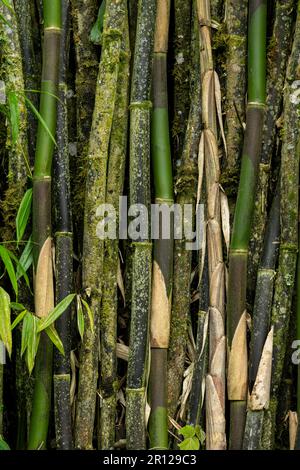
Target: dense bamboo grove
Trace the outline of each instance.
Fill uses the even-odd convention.
[[[298,449],[300,445],[300,286],[299,231],[300,79],[300,0],[0,0],[0,445],[0,449],[72,449],[251,450]]]

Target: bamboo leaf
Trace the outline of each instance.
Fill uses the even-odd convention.
[[[91,330],[94,332],[94,318],[93,313],[88,304],[82,297],[81,300],[81,301],[83,305],[84,306],[88,316]]]
[[[16,264],[17,272],[18,270],[18,268],[21,275],[20,277],[24,277],[26,283],[30,290],[30,284],[29,279],[26,273],[23,268],[18,259],[12,252],[8,250],[9,255],[10,257]],[[17,280],[19,279],[16,273],[16,276]]]
[[[65,355],[63,344],[53,324],[49,326],[45,331],[52,342],[64,357]]]
[[[21,348],[21,356],[23,356],[23,355],[26,350],[28,346],[29,336],[30,336],[30,332],[32,325],[32,317],[33,317],[31,313],[27,311],[24,317],[22,328]]]
[[[90,33],[90,39],[94,44],[99,45],[101,44],[102,35],[104,19],[105,7],[105,0],[103,0],[99,9],[98,16],[96,21],[92,28],[91,32]]]
[[[42,319],[38,327],[38,332],[40,332],[44,330],[54,323],[65,311],[72,302],[75,296],[75,294],[71,294],[66,297],[50,312],[48,316]]]
[[[25,101],[27,105],[28,105],[48,134],[50,138],[53,142],[56,147],[57,145],[56,141],[47,124],[37,109],[28,97],[25,96]]]
[[[17,214],[16,221],[17,241],[19,242],[21,241],[25,231],[30,216],[32,204],[32,188],[31,188],[26,191],[22,200]]]
[[[19,109],[19,104],[17,94],[14,92],[9,92],[7,97],[8,101],[9,109],[10,115],[9,113],[11,127],[12,137],[12,143],[15,144],[18,138],[19,132],[19,124],[20,120]]]
[[[11,356],[12,346],[12,339],[10,319],[11,317],[10,302],[10,298],[8,293],[1,287],[0,290],[0,337],[4,344],[8,352],[9,356]]]
[[[25,309],[24,311],[23,311],[18,315],[14,321],[11,326],[11,330],[12,330],[22,321],[25,316],[27,312]]]
[[[4,440],[1,435],[0,438],[0,451],[3,451],[10,450],[10,448],[8,444]]]
[[[11,282],[11,283],[17,298],[18,294],[18,289],[17,280],[14,267],[12,262],[11,259],[11,255],[9,251],[2,245],[0,245],[0,256],[3,262],[6,269]]]
[[[31,327],[29,331],[28,332],[28,340],[26,354],[26,361],[29,372],[30,375],[32,371],[34,366],[36,354],[37,354],[40,339],[40,335],[37,330],[38,326],[38,323],[41,321],[34,315],[30,314],[31,318]]]
[[[12,309],[16,311],[20,311],[20,312],[27,309],[25,307],[23,304],[14,302],[11,302],[10,305]]]
[[[33,245],[32,236],[30,236],[22,253],[18,263],[17,268],[16,275],[18,281],[28,270],[33,263]]]
[[[79,333],[82,340],[83,340],[84,328],[84,318],[81,300],[80,296],[78,296],[77,299],[77,324]]]

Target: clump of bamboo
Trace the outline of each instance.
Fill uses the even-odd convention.
[[[169,339],[172,289],[173,255],[172,217],[170,217],[169,232],[168,238],[163,238],[161,223],[158,221],[158,238],[154,243],[154,254],[152,280],[151,324],[150,333],[151,355],[150,382],[150,405],[151,411],[149,423],[150,447],[157,449],[168,449],[168,427],[166,390],[167,380],[167,358]],[[153,96],[152,129],[151,141],[155,192],[155,203],[168,209],[173,203],[173,192],[172,165],[169,132],[167,81],[167,62],[168,40],[170,8],[170,1],[159,0],[157,5],[156,26],[154,45],[153,84],[152,90]]]
[[[229,360],[228,369],[228,397],[230,401],[230,449],[241,449],[244,430],[247,392],[247,353],[246,330],[246,310],[247,260],[251,226],[254,207],[255,193],[262,139],[262,132],[265,104],[266,48],[266,0],[250,0],[249,7],[248,46],[248,93],[247,114],[239,189],[237,198],[229,257],[229,273],[227,311],[228,319],[227,323],[228,331]]]
[[[70,198],[70,182],[68,136],[67,95],[67,72],[69,60],[69,48],[70,4],[69,0],[62,0],[62,31],[60,49],[60,58],[57,115],[57,150],[54,156],[54,179],[55,211],[56,276],[56,305],[73,292],[73,245],[72,222]],[[56,348],[54,352],[54,395],[55,417],[56,443],[58,449],[70,450],[73,446],[70,392],[70,384],[71,320],[71,306],[69,306],[62,316],[56,320],[56,329],[64,348],[64,357]]]
[[[276,274],[276,266],[279,249],[280,225],[280,196],[278,190],[273,200],[265,235],[263,252],[257,276],[256,291],[254,306],[250,356],[249,361],[249,396],[243,448],[249,450],[260,449],[264,411],[269,405],[272,362],[273,334],[273,329],[270,331],[270,324],[274,286]]]
[[[186,249],[186,239],[183,232],[183,237],[174,241],[174,261],[173,284],[172,307],[167,371],[168,375],[168,387],[167,394],[169,415],[173,417],[176,411],[181,390],[185,365],[187,337],[191,298],[191,291],[190,287],[191,281],[192,252]],[[192,69],[190,86],[191,90],[191,102],[183,150],[180,158],[177,162],[177,169],[175,179],[176,204],[180,204],[182,212],[185,204],[192,204],[194,210],[196,201],[198,168],[197,167],[197,160],[201,127],[201,80],[199,80],[200,69],[199,58],[199,28],[197,19],[196,4],[194,3],[192,38],[192,48],[193,52],[191,61],[193,65]]]
[[[85,330],[80,352],[80,367],[75,428],[75,447],[83,449],[92,449],[93,434],[97,392],[99,341],[100,311],[103,282],[103,270],[104,240],[97,237],[97,227],[99,220],[97,210],[100,205],[105,203],[106,197],[106,180],[110,138],[115,105],[120,59],[125,10],[124,1],[111,0],[106,3],[102,41],[102,51],[96,90],[95,103],[87,163],[86,192],[84,218],[83,259],[83,289],[93,315],[94,321],[93,328],[89,323],[86,311]]]
[[[101,369],[100,384],[101,403],[99,429],[99,448],[104,449],[113,448],[115,441],[116,405],[118,388],[116,351],[117,339],[117,324],[118,302],[117,282],[119,265],[119,248],[118,239],[105,239],[104,250],[105,261],[103,271],[103,292],[100,316],[100,365]],[[118,212],[119,198],[123,192],[126,159],[129,91],[129,76],[130,54],[127,9],[122,28],[123,36],[121,45],[120,60],[116,98],[110,142],[107,176],[106,203],[112,205],[115,209],[116,213],[117,231],[120,217]]]
[[[49,130],[39,121],[37,137],[35,161],[33,180],[33,239],[34,243],[35,295],[35,314],[43,319],[53,307],[54,301],[52,267],[51,232],[51,174],[54,143],[51,137],[55,135],[56,127],[57,99],[56,100],[59,67],[61,25],[61,0],[43,0],[44,26],[43,63],[40,104],[40,113]],[[51,341],[44,332],[42,332],[35,364],[35,384],[29,434],[28,449],[44,448],[46,446],[51,398],[52,384],[52,363],[53,349]]]
[[[245,120],[246,69],[247,35],[248,0],[227,0],[226,5],[226,23],[227,35],[226,40],[227,50],[226,73],[226,133],[227,155],[225,163],[225,174],[228,181],[224,181],[225,189],[231,189],[230,184],[235,190],[235,183],[238,178],[239,161],[241,156],[241,150],[243,139],[243,124]]]
[[[276,414],[278,402],[278,394],[281,381],[285,355],[286,351],[294,283],[295,278],[298,244],[298,197],[299,169],[299,128],[298,124],[299,112],[299,89],[297,80],[299,76],[300,26],[300,4],[298,1],[296,26],[291,54],[288,65],[284,87],[283,120],[283,139],[281,157],[281,205],[280,209],[281,225],[280,248],[278,274],[276,280],[271,322],[274,328],[273,363],[271,386],[271,395],[270,406],[265,416],[263,440],[262,444],[265,449],[271,449],[274,441]]]
[[[141,234],[133,243],[132,268],[132,285],[130,338],[126,398],[126,425],[127,449],[142,449],[146,447],[146,430],[145,415],[146,393],[147,360],[149,343],[148,336],[151,296],[152,245],[148,226],[148,233]],[[131,88],[130,113],[130,205],[141,204],[149,210],[150,206],[150,114],[151,104],[150,97],[153,48],[156,12],[156,0],[139,0],[138,9],[137,26]],[[140,142],[144,142],[141,148]],[[147,41],[143,40],[147,36]]]
[[[266,220],[268,195],[268,191],[270,179],[271,167],[276,140],[276,133],[277,121],[282,110],[282,93],[288,60],[292,41],[295,5],[294,0],[276,0],[275,19],[272,36],[268,49],[268,64],[266,110],[263,131],[262,143],[257,190],[250,243],[250,251],[248,273],[248,291],[253,292],[255,288],[256,273],[260,258],[263,241],[263,237]]]
[[[210,2],[206,0],[197,0],[197,7],[198,19],[200,27],[200,54],[202,89],[202,116],[204,128],[201,134],[199,149],[199,169],[205,167],[205,177],[207,205],[207,239],[209,282],[209,372],[206,378],[206,449],[226,449],[225,420],[225,358],[226,354],[225,331],[225,268],[223,260],[221,207],[222,199],[227,197],[222,193],[219,183],[220,173],[217,119],[221,114],[217,112],[219,80],[214,69],[211,42],[211,29]]]

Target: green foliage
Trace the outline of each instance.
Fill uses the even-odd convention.
[[[97,19],[90,33],[90,41],[99,46],[101,43],[103,28],[105,10],[105,0],[103,0],[100,6]]]
[[[83,339],[85,325],[84,323],[84,319],[83,306],[88,316],[89,321],[92,332],[94,332],[94,319],[93,314],[87,302],[79,295],[77,295],[77,323],[78,329],[81,339]]]
[[[3,342],[8,352],[9,356],[11,356],[12,348],[12,337],[10,321],[11,315],[10,302],[10,298],[8,293],[0,286],[0,338]]]
[[[26,191],[22,200],[19,207],[16,219],[16,221],[17,242],[21,241],[27,226],[28,221],[31,213],[32,203],[32,188],[31,188]]]
[[[180,434],[184,437],[184,440],[179,444],[179,448],[182,450],[199,450],[202,445],[203,447],[203,445],[205,441],[205,434],[201,427],[198,425],[195,426],[187,425],[183,427],[177,432]]]
[[[65,311],[66,310],[73,300],[75,296],[75,294],[70,294],[61,301],[44,319],[42,319],[40,323],[38,328],[38,332],[40,332],[44,330],[54,323],[54,321],[58,319]]]
[[[0,434],[0,451],[3,451],[10,450],[10,448],[6,442],[4,440]]]
[[[16,296],[16,299],[18,296],[18,285],[14,266],[12,262],[11,256],[11,252],[6,248],[2,245],[0,245],[0,257],[3,263],[9,277],[12,286]]]
[[[16,92],[10,92],[8,93],[7,98],[9,109],[9,118],[11,126],[12,138],[12,144],[16,144],[19,134],[19,125],[20,121],[19,102]]]

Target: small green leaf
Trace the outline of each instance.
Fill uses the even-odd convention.
[[[94,24],[90,33],[90,39],[94,44],[99,45],[101,44],[102,33],[103,29],[104,18],[105,8],[105,0],[103,0],[99,9],[98,16],[95,23]]]
[[[28,221],[31,213],[32,201],[33,190],[31,188],[26,191],[22,200],[19,207],[16,219],[17,242],[21,241],[27,226]]]
[[[5,442],[1,435],[0,436],[0,451],[3,451],[10,450],[10,449],[9,445]]]
[[[3,262],[6,269],[11,282],[13,288],[17,298],[18,294],[18,288],[16,276],[15,271],[13,264],[11,260],[11,255],[9,251],[2,245],[0,245],[0,256]]]
[[[23,311],[18,315],[14,321],[11,326],[11,330],[13,330],[23,319],[26,314],[27,311],[25,310]]]
[[[16,263],[17,271],[18,273],[18,268],[21,273],[21,277],[23,276],[27,285],[29,288],[30,290],[30,284],[29,279],[26,273],[20,263],[17,257],[10,251],[8,251],[9,255],[14,262]],[[17,278],[17,275],[16,276]],[[18,278],[17,279],[18,281]]]
[[[14,302],[11,302],[10,305],[13,310],[17,311],[21,311],[26,310],[25,306],[23,304]]]
[[[17,266],[16,276],[18,281],[26,272],[27,272],[29,268],[33,263],[33,245],[32,236],[30,236],[22,253]]]
[[[12,135],[12,143],[15,144],[18,138],[19,132],[19,125],[20,119],[19,106],[18,97],[16,93],[14,92],[9,92],[8,95],[8,102],[10,114],[10,119]]]
[[[9,356],[11,356],[12,346],[11,322],[10,299],[9,294],[0,286],[0,337],[4,344],[8,352]]]
[[[23,356],[23,355],[26,350],[28,346],[30,331],[32,327],[32,319],[33,315],[29,312],[27,311],[24,317],[23,322],[22,329],[21,348],[21,356]]]
[[[182,450],[199,450],[200,448],[200,443],[197,437],[195,436],[193,437],[191,437],[184,439],[184,441],[179,444],[178,445],[181,451]]]
[[[78,294],[77,299],[77,324],[79,333],[82,340],[83,340],[84,328],[84,318],[81,300],[80,296]]]
[[[94,318],[93,313],[90,308],[87,302],[81,297],[81,301],[83,305],[84,306],[88,316],[91,330],[94,332]]]
[[[180,434],[185,438],[191,438],[195,436],[195,428],[193,426],[187,425],[183,427],[177,432]]]
[[[195,427],[195,431],[196,435],[198,438],[202,446],[204,443],[206,438],[206,434],[205,433],[201,427],[200,425],[196,425]]]
[[[49,327],[51,324],[55,322],[55,320],[61,316],[72,302],[75,296],[75,294],[71,294],[66,297],[50,312],[48,316],[41,320],[41,321],[38,327],[38,332],[42,331]]]
[[[28,342],[26,352],[26,361],[29,372],[30,375],[32,371],[34,366],[36,354],[37,354],[39,343],[40,337],[40,333],[38,333],[38,323],[41,321],[34,315],[30,314],[31,318],[31,327],[29,331]]]
[[[65,355],[64,348],[61,340],[53,324],[46,328],[46,330],[45,331],[52,342],[64,357]]]

